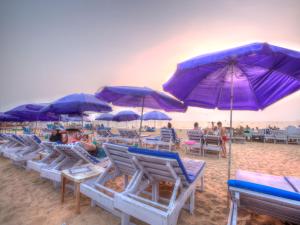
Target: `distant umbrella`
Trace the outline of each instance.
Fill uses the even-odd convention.
[[[19,118],[15,116],[7,114],[0,112],[0,122],[21,122],[23,121]]]
[[[69,114],[71,115],[61,115],[61,121],[66,122],[83,122],[81,121],[87,122],[91,122],[87,116],[83,115],[75,115]]]
[[[95,118],[95,120],[104,121],[112,121],[114,116],[113,114],[109,113],[104,113],[100,115]]]
[[[100,100],[93,95],[89,94],[80,93],[78,94],[71,94],[63,97],[51,103],[46,107],[42,110],[45,112],[51,112],[57,114],[81,114],[88,111],[95,112],[108,112],[112,111],[111,107],[106,103]]]
[[[181,102],[161,92],[153,90],[149,88],[145,87],[116,86],[108,86],[99,90],[95,95],[100,99],[107,102],[111,103],[116,106],[137,107],[142,107],[141,115],[141,119],[144,111],[144,107],[148,108],[157,109],[161,109],[170,112],[185,112],[186,108]],[[140,128],[139,130],[141,134],[142,122],[142,118],[140,121]]]
[[[35,121],[58,121],[58,117],[54,114],[43,112],[42,109],[48,105],[44,103],[40,103],[42,104],[24,104],[16,107],[12,109],[5,112],[5,114],[11,115],[19,118],[20,120],[32,122]]]
[[[150,111],[152,112],[148,112],[143,115],[143,119],[144,121],[151,120],[172,120],[172,118],[171,118],[167,115],[164,113],[157,111]]]
[[[121,111],[118,113],[113,117],[113,121],[119,122],[128,121],[132,121],[140,119],[140,116],[136,113],[132,111],[128,110],[123,110],[125,111]]]

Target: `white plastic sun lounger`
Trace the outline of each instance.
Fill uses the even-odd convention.
[[[128,147],[120,145],[105,143],[104,148],[106,154],[110,161],[109,165],[101,175],[97,178],[89,180],[85,182],[80,185],[80,192],[92,200],[92,206],[97,205],[102,208],[119,217],[121,217],[121,212],[115,209],[114,204],[114,197],[119,192],[106,186],[107,181],[123,176],[124,180],[124,185],[123,190],[129,190],[136,179],[141,179],[135,166],[128,153]],[[129,177],[131,178],[129,183]]]
[[[10,155],[10,158],[15,164],[23,166],[27,166],[26,165],[27,160],[30,160],[35,158],[39,155],[37,154],[44,149],[42,145],[40,144],[42,143],[40,139],[35,135],[22,135],[23,139],[27,147],[24,150],[15,152],[15,153]]]
[[[17,153],[19,153],[26,150],[31,149],[31,146],[28,146],[28,144],[24,139],[22,135],[18,135],[12,134],[6,137],[11,141],[12,145],[4,150],[1,152],[3,152],[3,156],[10,159]]]
[[[259,214],[269,215],[282,220],[291,222],[296,224],[300,224],[300,178],[280,176],[277,176],[252,172],[239,170],[236,174],[236,180],[229,180],[228,185],[231,197],[231,206],[228,221],[228,225],[236,225],[238,217],[238,208],[245,208]]]
[[[202,154],[202,145],[203,135],[202,131],[198,129],[199,130],[188,130],[187,133],[188,138],[188,142],[185,143],[186,151],[187,154],[191,154],[200,155]],[[189,141],[196,142],[192,144],[188,144]]]
[[[95,158],[85,151],[80,143],[75,143],[73,144],[57,144],[55,147],[56,150],[62,153],[65,157],[63,160],[58,163],[54,165],[51,165],[47,167],[43,167],[41,170],[41,177],[54,181],[56,183],[60,183],[61,181],[61,171],[65,169],[67,169],[89,163],[91,163],[95,164],[101,162]],[[81,153],[79,151],[80,149]]]
[[[27,163],[27,169],[29,170],[33,170],[37,172],[41,172],[41,169],[46,167],[50,167],[49,168],[53,167],[63,160],[66,156],[62,153],[61,152],[56,150],[55,147],[56,144],[53,142],[42,142],[42,145],[49,153],[46,157],[40,160],[28,160]]]
[[[120,136],[116,136],[113,140],[114,140],[118,143],[129,145],[139,144],[138,143],[139,139],[139,135],[137,131],[136,130],[124,129],[118,129]]]
[[[196,186],[199,180],[201,180],[201,189],[203,189],[203,176],[206,162],[198,160],[181,160],[181,159],[178,153],[165,151],[142,149],[132,147],[128,149],[132,158],[138,169],[143,173],[138,175],[143,176],[148,178],[148,183],[146,183],[141,180],[136,180],[131,187],[122,193],[115,194],[114,206],[122,212],[122,225],[125,225],[129,223],[130,216],[134,217],[148,224],[155,225],[176,225],[180,212],[182,208],[187,208],[191,214],[193,213],[194,207]],[[173,191],[170,200],[159,195],[159,182],[166,182],[174,184]],[[147,192],[145,190],[150,187],[152,187],[152,194],[148,199],[146,196]]]
[[[286,144],[288,143],[288,138],[287,131],[285,130],[277,130],[273,131],[275,138],[275,143],[282,142]]]
[[[204,137],[203,152],[203,156],[205,156],[205,153],[208,152],[216,152],[218,156],[218,158],[220,158],[220,154],[222,150],[221,141],[221,137],[219,136],[209,135],[205,135]]]
[[[156,149],[163,149],[171,151],[175,145],[175,144],[173,141],[173,137],[172,130],[167,128],[161,128],[159,137],[153,137],[155,138],[148,137],[142,140],[143,146],[148,147],[146,148],[150,147]]]
[[[11,139],[11,134],[0,134],[1,138],[2,142],[1,140],[0,151],[0,156],[1,154],[2,156],[5,151],[18,145],[12,137]]]

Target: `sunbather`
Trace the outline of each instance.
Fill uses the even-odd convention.
[[[62,134],[59,129],[53,129],[51,133],[51,135],[49,139],[50,143],[51,142],[63,143],[61,142],[63,141]]]

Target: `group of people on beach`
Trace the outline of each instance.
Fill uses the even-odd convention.
[[[80,129],[76,128],[67,128],[66,130],[54,129],[53,129],[49,138],[49,141],[64,144],[69,144],[77,142],[80,142],[83,146],[89,153],[93,155],[97,155],[97,148],[96,144],[92,139],[89,134],[83,133]]]

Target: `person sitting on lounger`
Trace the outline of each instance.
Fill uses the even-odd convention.
[[[62,134],[59,129],[53,129],[51,133],[51,137],[50,135],[49,140],[51,142],[62,143],[63,140],[62,135]]]
[[[63,143],[66,144],[68,144],[78,142],[80,141],[80,136],[79,134],[80,130],[76,128],[69,128],[67,129],[66,130],[66,134],[63,139]]]
[[[227,138],[226,132],[224,128],[222,127],[222,123],[219,121],[217,124],[218,128],[217,126],[218,135],[221,136],[222,142],[222,157],[226,158],[227,154],[226,147],[226,143],[228,139]]]
[[[172,136],[173,142],[177,145],[181,144],[180,143],[180,140],[177,136],[175,129],[173,128],[171,123],[169,122],[168,121],[167,127],[169,130],[170,128],[172,132]]]
[[[91,140],[87,134],[83,134],[81,139],[80,142],[89,153],[95,153],[97,151],[97,147],[96,146]]]

